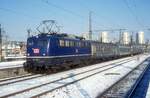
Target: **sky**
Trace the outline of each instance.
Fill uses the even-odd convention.
[[[94,30],[100,30],[121,29],[127,29],[125,30],[129,32],[133,32],[134,36],[136,32],[140,31],[144,31],[145,33],[145,39],[150,39],[150,31],[146,30],[150,27],[150,18],[149,20],[150,12],[149,13],[150,5],[150,0],[0,0],[0,23],[8,36],[10,40],[14,40],[25,41],[27,38],[27,29],[31,29],[35,32],[35,28],[39,25],[41,21],[46,20],[56,20],[59,26],[60,24],[61,28],[61,32],[67,33],[70,34],[76,34],[78,35],[83,33],[88,32],[88,15],[91,10],[92,14],[92,28],[93,32],[95,35],[99,35],[99,32],[94,32]],[[118,31],[112,31],[114,32],[109,32],[109,38],[113,39],[117,39],[119,34]]]

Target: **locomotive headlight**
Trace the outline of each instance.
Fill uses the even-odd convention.
[[[27,55],[28,56],[30,56],[29,52]]]
[[[43,57],[44,56],[47,54],[43,53]]]
[[[38,36],[35,37],[38,38]]]

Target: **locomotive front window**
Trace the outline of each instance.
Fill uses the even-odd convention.
[[[28,45],[31,46],[34,44],[33,40],[28,40]]]
[[[47,40],[39,40],[37,43],[38,46],[43,47],[47,47],[48,43]]]

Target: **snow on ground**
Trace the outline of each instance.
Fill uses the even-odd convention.
[[[94,64],[96,65],[81,68],[77,69],[70,70],[65,72],[61,72],[56,74],[51,75],[39,78],[36,78],[31,80],[23,81],[19,83],[6,86],[4,86],[0,87],[1,91],[0,90],[0,95],[4,95],[11,92],[15,92],[16,90],[18,91],[27,87],[32,87],[38,85],[42,83],[47,83],[47,82],[62,78],[64,78],[68,76],[73,73],[73,74],[77,74],[85,71],[88,70],[96,68],[100,66],[104,66],[108,64],[114,63],[125,59],[132,58],[130,57],[126,58],[125,58],[117,60],[107,62],[99,64]],[[53,86],[55,86],[54,84]],[[38,91],[37,93],[39,93]],[[29,93],[28,94],[29,96]]]
[[[25,62],[25,60],[21,60],[19,61],[14,61],[4,62],[0,62],[0,69],[10,68],[15,67],[22,67],[24,62]]]
[[[149,86],[147,91],[146,98],[150,98],[150,84],[149,82]]]
[[[49,97],[56,98],[95,98],[101,93],[111,86],[112,85],[122,77],[126,75],[128,73],[139,64],[148,56],[140,56],[140,60],[135,60],[113,69],[111,69],[107,71],[97,74],[91,77],[85,79],[81,81],[63,88],[61,89],[56,90],[42,97],[45,98]],[[71,79],[75,80],[77,79],[73,78]],[[113,73],[115,74],[112,74]]]
[[[60,89],[55,90],[51,92],[46,95],[42,96],[44,98],[94,98],[104,91],[113,84],[128,73],[145,59],[150,55],[140,55],[139,58],[135,59],[134,60],[117,67],[116,68],[105,71],[98,74],[96,74],[91,77],[89,77],[73,84],[67,86]],[[71,70],[54,74],[45,76],[43,77],[37,78],[30,80],[23,81],[21,82],[8,85],[0,87],[0,95],[5,95],[5,94],[21,90],[27,88],[52,81],[70,76],[70,75],[74,75],[85,71],[93,69],[98,67],[107,65],[113,63],[111,66],[115,66],[115,62],[119,62],[124,59],[130,58],[130,59],[135,57],[128,57],[126,58],[120,59],[106,62],[85,67]],[[20,97],[27,98],[28,98],[29,95],[33,95],[34,94],[39,93],[46,90],[52,89],[55,87],[57,87],[71,81],[73,81],[89,75],[92,73],[94,73],[104,69],[103,67],[102,69],[100,69],[86,73],[60,81],[56,83],[51,84],[43,87],[32,92],[30,91],[26,93],[22,94],[17,97],[17,95],[14,97],[18,98],[22,98]],[[108,67],[104,67],[106,68]]]
[[[6,56],[8,57],[4,57],[4,59],[25,59],[27,57],[25,56]]]
[[[149,79],[149,84],[146,95],[146,98],[150,98],[150,81]]]

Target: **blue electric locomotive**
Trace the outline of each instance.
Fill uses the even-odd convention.
[[[51,69],[65,68],[79,64],[81,60],[84,61],[85,59],[89,59],[91,55],[91,45],[90,41],[87,41],[82,38],[78,37],[71,38],[66,34],[39,34],[39,35],[28,38],[27,43],[27,61],[25,65],[24,64],[25,69],[32,69],[36,70],[41,69]]]

